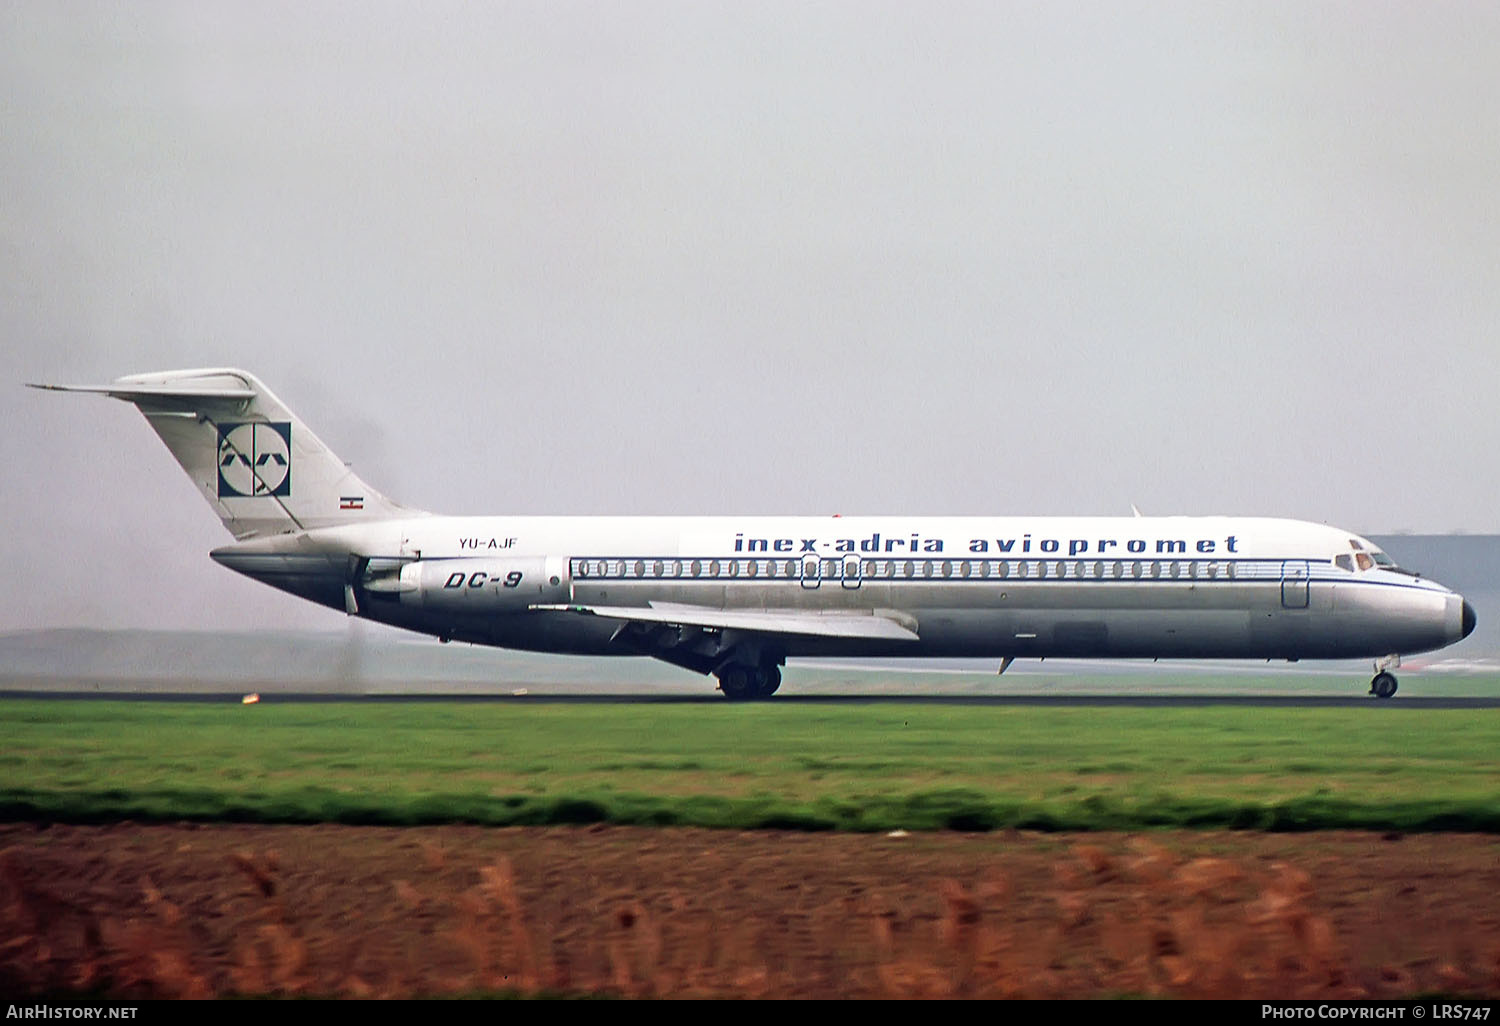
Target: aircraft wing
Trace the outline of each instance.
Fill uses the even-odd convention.
[[[727,609],[671,603],[653,603],[648,607],[632,607],[565,604],[530,606],[536,610],[562,611],[633,622],[739,630],[765,634],[778,634],[899,641],[919,641],[915,622],[911,617],[893,610],[879,611],[842,610],[820,611],[800,609]]]

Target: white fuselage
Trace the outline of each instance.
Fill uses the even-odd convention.
[[[290,591],[393,625],[473,642],[551,651],[658,655],[674,662],[662,625],[736,634],[780,655],[1256,657],[1281,659],[1371,657],[1436,649],[1461,639],[1473,622],[1459,595],[1410,573],[1371,564],[1375,546],[1343,530],[1298,521],[1221,517],[1053,518],[772,517],[421,517],[264,538],[215,551],[219,562]],[[878,616],[902,636],[815,632],[815,615]],[[674,617],[656,612],[643,628],[628,610],[690,609],[710,612]],[[754,612],[765,620],[735,620],[733,611]]]

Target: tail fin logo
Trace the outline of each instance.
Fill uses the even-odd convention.
[[[223,423],[219,425],[218,466],[218,494],[219,498],[236,497],[283,497],[291,495],[291,422],[258,422],[254,423]]]

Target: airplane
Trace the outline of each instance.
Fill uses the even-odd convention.
[[[209,553],[224,567],[305,599],[364,618],[453,641],[554,653],[649,656],[715,678],[728,700],[765,699],[777,692],[787,657],[977,657],[999,659],[1001,674],[1016,659],[1062,657],[1376,659],[1370,695],[1391,698],[1401,656],[1449,646],[1472,633],[1477,615],[1463,596],[1400,566],[1367,539],[1335,527],[1285,519],[1227,517],[443,516],[401,506],[367,485],[253,375],[238,369],[190,369],[124,376],[106,385],[31,385],[47,390],[104,394],[138,407],[236,540]]]

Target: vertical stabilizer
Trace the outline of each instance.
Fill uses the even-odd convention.
[[[417,514],[396,504],[364,483],[252,374],[236,369],[199,369],[131,375],[102,386],[37,385],[32,387],[104,394],[135,404],[236,538],[241,539]]]

